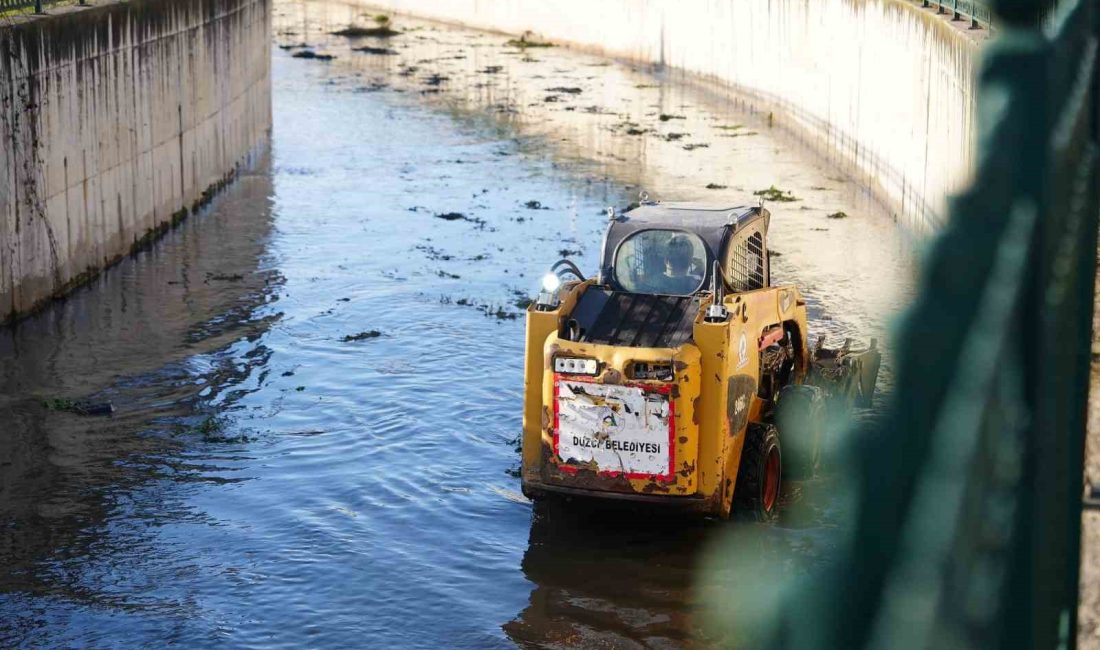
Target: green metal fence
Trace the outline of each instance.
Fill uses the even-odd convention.
[[[937,14],[946,14],[950,13],[954,21],[970,20],[970,29],[988,28],[992,27],[992,12],[987,4],[973,0],[921,0],[924,8],[937,7]]]
[[[0,0],[0,15],[10,11],[19,11],[33,8],[35,13],[44,13],[45,9],[52,5],[60,4],[63,0]],[[83,5],[87,4],[85,0],[79,0],[79,2],[69,4],[76,4]]]
[[[918,296],[904,318],[895,341],[897,379],[886,418],[854,439],[854,530],[837,565],[817,588],[799,589],[780,610],[775,646],[806,648],[1073,648],[1076,638],[1085,431],[1100,194],[1098,164],[1100,3],[1095,0],[1066,0],[1053,9],[1038,0],[1000,0],[994,4],[998,33],[982,57],[978,100],[978,156],[973,184],[950,203],[948,223],[925,255]]]

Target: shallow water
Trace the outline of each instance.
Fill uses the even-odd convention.
[[[346,7],[286,2],[277,5],[278,44],[308,42],[338,58],[327,62],[290,57],[293,50],[274,49],[275,122],[269,150],[205,211],[64,301],[0,334],[0,645],[111,646],[124,645],[434,647],[576,646],[661,647],[725,642],[728,632],[703,620],[700,601],[746,577],[724,569],[697,580],[698,568],[731,531],[751,536],[749,556],[793,576],[826,559],[843,522],[829,476],[789,489],[781,523],[772,526],[655,520],[643,514],[535,509],[519,494],[515,443],[520,429],[523,321],[517,302],[531,294],[543,269],[569,249],[585,269],[594,268],[607,205],[626,206],[643,186],[662,198],[743,197],[775,183],[803,200],[771,205],[775,279],[803,285],[813,310],[815,334],[877,336],[907,289],[908,249],[891,222],[851,185],[767,128],[766,116],[746,114],[679,79],[556,49],[524,57],[500,46],[505,37],[411,22],[393,57],[349,51],[362,43],[322,35]],[[107,419],[47,409],[42,401],[56,398],[111,401],[118,411]],[[580,87],[582,91],[549,103],[547,87]],[[735,120],[757,135],[724,138]],[[668,132],[691,132],[691,151]],[[656,133],[626,135],[624,121]],[[456,211],[470,220],[435,218]],[[381,336],[343,340],[373,330]]]

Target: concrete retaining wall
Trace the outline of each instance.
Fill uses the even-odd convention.
[[[870,189],[897,215],[897,219],[919,233],[934,229],[943,215],[945,197],[964,182],[970,170],[973,138],[974,66],[981,33],[972,34],[915,3],[896,0],[556,0],[364,0],[361,5],[515,34],[531,30],[537,37],[639,62],[663,65],[717,82],[751,109],[774,113],[776,125],[793,131]]]
[[[149,240],[202,203],[265,139],[271,123],[270,56],[270,0],[138,0],[69,11],[0,26],[0,231],[0,323],[22,315],[89,278]]]

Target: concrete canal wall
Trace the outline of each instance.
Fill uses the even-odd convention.
[[[271,0],[135,0],[121,3],[98,3],[92,8],[57,8],[47,17],[7,18],[0,26],[0,240],[0,323],[8,321],[73,288],[151,239],[203,202],[264,141],[271,125],[270,41]]]
[[[363,0],[364,14],[375,8],[516,34],[531,30],[535,39],[572,45],[637,62],[660,65],[713,82],[732,99],[751,109],[773,114],[776,127],[788,129],[870,189],[905,224],[920,234],[934,229],[943,216],[945,197],[961,185],[970,170],[974,133],[974,70],[979,41],[986,32],[967,33],[964,23],[955,23],[904,0],[556,0]]]

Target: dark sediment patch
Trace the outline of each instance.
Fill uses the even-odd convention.
[[[353,342],[376,338],[381,336],[381,332],[377,330],[368,330],[370,331],[365,331],[354,334],[344,336],[341,340],[344,342]]]
[[[348,37],[364,37],[387,38],[399,35],[403,32],[394,30],[388,26],[368,27],[352,26],[333,32],[332,35]]]
[[[48,410],[69,412],[79,415],[88,416],[111,415],[114,411],[114,405],[110,402],[105,402],[97,403],[82,401],[76,401],[64,398],[53,398],[42,401],[42,405]]]
[[[372,55],[387,56],[393,56],[398,54],[397,51],[390,48],[366,46],[353,48],[352,51],[361,52]]]
[[[472,217],[459,212],[449,212],[445,213],[435,214],[434,217],[440,219],[448,221],[463,221],[474,224],[480,229],[484,229],[486,225],[485,220],[476,217]]]
[[[292,54],[292,57],[304,59],[312,59],[324,61],[328,61],[336,58],[332,55],[328,54],[319,54],[312,50],[303,50]]]

